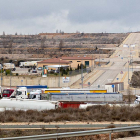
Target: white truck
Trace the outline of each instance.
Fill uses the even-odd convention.
[[[16,98],[22,99],[20,98],[25,99],[31,98],[33,97],[29,95],[32,94],[32,95],[35,94],[36,95],[36,93],[41,93],[41,89],[47,89],[47,86],[39,85],[28,86],[30,85],[26,86],[17,86],[16,92],[15,95],[11,95],[14,96],[16,96]],[[39,96],[36,96],[38,100],[39,100],[41,99],[37,97]]]
[[[20,62],[19,67],[21,68],[26,67],[24,68],[29,68],[35,66],[36,67],[37,66],[37,62],[40,62],[38,61],[28,61],[26,62]]]
[[[135,98],[134,104],[139,104],[140,102],[140,96],[136,95],[136,100]]]
[[[10,70],[15,71],[16,70],[15,65],[14,63],[3,63],[3,70],[12,69]]]

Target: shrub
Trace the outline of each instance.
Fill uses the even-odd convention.
[[[9,74],[10,76],[10,72],[12,74],[11,70],[6,70],[5,73],[7,76]]]
[[[57,73],[55,73],[53,74],[57,76]]]

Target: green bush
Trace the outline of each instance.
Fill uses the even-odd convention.
[[[11,70],[6,70],[5,73],[7,76],[9,74],[10,76],[10,72],[12,74]]]
[[[57,73],[55,73],[53,74],[57,76]]]

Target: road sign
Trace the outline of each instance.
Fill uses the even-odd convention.
[[[121,71],[120,74],[123,74],[123,71]]]
[[[62,78],[63,82],[64,83],[69,83],[70,79],[70,77],[64,77]]]
[[[112,85],[112,87],[113,89],[115,85]]]
[[[115,78],[118,80],[119,80],[119,78]]]
[[[90,82],[88,82],[89,87],[90,86]]]
[[[23,80],[20,81],[23,82]]]
[[[123,57],[120,58],[123,59]]]

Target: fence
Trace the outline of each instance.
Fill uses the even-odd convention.
[[[70,137],[84,136],[89,135],[105,134],[108,133],[109,135],[109,140],[111,140],[111,133],[121,132],[128,131],[133,131],[140,130],[140,126],[131,126],[129,127],[122,127],[118,128],[102,129],[95,130],[81,131],[74,132],[60,133],[51,134],[41,135],[25,136],[21,137],[17,137],[3,138],[3,140],[27,140],[38,139],[36,140],[44,139],[48,139],[55,138],[57,140],[57,138]]]

